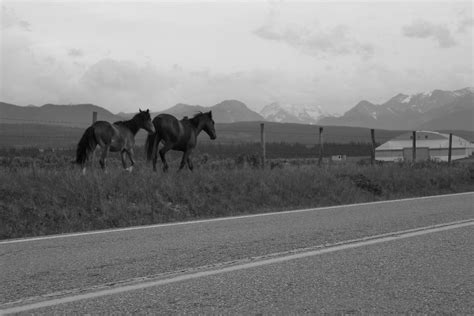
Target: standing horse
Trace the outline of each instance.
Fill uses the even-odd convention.
[[[160,114],[153,119],[153,124],[157,133],[148,135],[145,146],[148,161],[152,160],[153,170],[156,171],[158,145],[162,140],[163,146],[159,151],[163,166],[163,171],[167,171],[169,167],[165,157],[166,152],[170,150],[182,151],[183,155],[179,169],[180,170],[187,164],[189,169],[193,171],[193,165],[190,158],[190,154],[197,144],[197,137],[203,129],[213,141],[216,137],[214,123],[212,116],[212,111],[209,112],[196,114],[193,118],[189,119],[186,117],[181,120],[176,119],[174,116],[167,114]]]
[[[76,155],[76,163],[81,166],[83,173],[85,173],[85,164],[98,144],[102,149],[102,153],[99,162],[103,170],[105,170],[105,164],[108,152],[120,152],[123,166],[124,169],[131,172],[135,163],[133,159],[133,148],[135,141],[135,136],[141,127],[149,133],[154,133],[155,129],[151,121],[149,110],[143,111],[139,110],[139,113],[134,116],[131,120],[114,122],[113,124],[105,121],[98,121],[92,124],[84,133],[77,146]],[[130,167],[126,168],[125,155],[126,153],[131,163]]]

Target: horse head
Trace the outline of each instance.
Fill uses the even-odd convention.
[[[150,113],[148,108],[146,111],[141,111],[143,110],[139,109],[139,112],[135,117],[140,127],[141,128],[145,129],[149,134],[151,134],[155,133],[155,129],[151,119]]]
[[[212,117],[212,111],[208,111],[210,112],[204,113],[201,115],[202,119],[203,128],[202,128],[209,136],[212,140],[216,139],[215,125],[214,121]]]

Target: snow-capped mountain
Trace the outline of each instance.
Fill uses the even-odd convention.
[[[275,102],[265,106],[259,113],[268,121],[287,123],[315,124],[317,123],[320,118],[327,115],[319,106],[298,105],[290,104],[282,104]]]
[[[354,126],[372,128],[395,129],[416,129],[420,128],[439,129],[455,129],[474,130],[474,88],[470,87],[453,91],[434,90],[430,92],[418,93],[410,95],[399,93],[384,103],[379,105],[373,104],[367,101],[362,101],[341,116],[339,117],[329,117],[323,118],[317,123],[323,125],[333,125]]]

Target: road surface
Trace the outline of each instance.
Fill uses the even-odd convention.
[[[396,312],[427,313],[473,313],[474,273],[471,263],[474,257],[474,193],[374,203],[204,221],[31,239],[0,241],[1,274],[0,279],[0,311],[4,313],[16,312],[37,313],[165,313],[269,313],[273,314],[334,312],[339,313],[367,312],[372,313]]]

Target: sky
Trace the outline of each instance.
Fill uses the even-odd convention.
[[[23,1],[1,0],[1,52],[0,101],[21,105],[94,103],[113,112],[135,112],[137,108],[148,108],[153,111],[163,110],[179,103],[211,106],[227,99],[238,99],[257,111],[272,102],[321,107],[329,114],[342,114],[363,99],[380,104],[399,93],[410,94],[438,89],[455,90],[474,85],[473,46],[473,2],[443,1],[439,2],[425,1],[304,1],[207,1],[149,1],[77,0]]]

